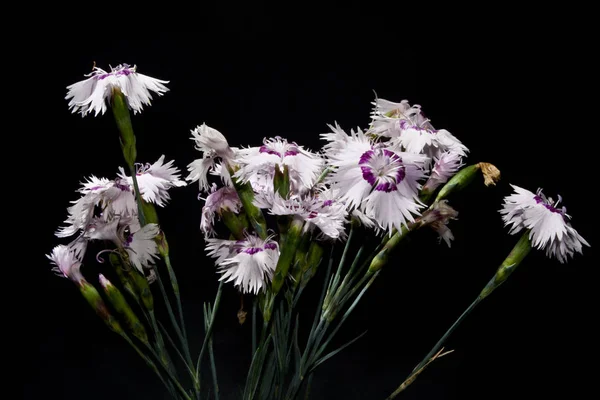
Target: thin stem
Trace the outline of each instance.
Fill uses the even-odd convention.
[[[208,344],[209,358],[211,366],[212,375],[213,383],[215,394],[214,393],[215,400],[219,400],[219,390],[217,374],[214,354],[212,337],[210,337]],[[213,310],[211,312],[210,306],[205,307],[206,313],[205,311],[206,316],[205,321],[205,329],[208,329],[209,320],[213,319],[212,318]]]
[[[200,379],[200,364],[207,346],[208,341],[212,333],[214,327],[215,317],[219,306],[222,293],[223,281],[220,281],[219,285],[215,299],[214,305],[212,309],[212,313],[208,327],[197,362],[196,367],[196,379],[199,383]]]
[[[158,322],[159,326],[161,330],[167,338],[172,347],[174,348],[177,354],[186,367],[192,378],[195,379],[196,374],[195,373],[192,366],[189,365],[183,355],[177,347],[175,343],[168,333],[167,329],[161,324],[163,323]]]
[[[133,342],[126,334],[120,335],[129,343],[155,372],[160,375],[157,369],[156,364],[145,355]],[[167,368],[163,367],[164,370],[183,398],[187,400],[192,400],[192,399],[178,381]],[[145,344],[146,347],[154,357],[158,360],[160,360],[160,357],[149,345]],[[160,378],[164,383],[164,379]]]
[[[164,260],[168,271],[172,286],[177,302],[178,314],[179,312],[180,325],[183,335],[183,336],[187,344],[187,335],[185,327],[183,312],[178,283],[174,270],[171,264],[170,257],[167,253],[164,257]]]
[[[475,301],[469,306],[445,333],[431,350],[425,357],[413,370],[411,374],[405,381],[409,381],[415,374],[419,373],[423,366],[427,364],[431,358],[433,356],[438,353],[440,349],[447,339],[460,324],[480,302],[481,298],[477,297]],[[401,392],[405,389],[406,385],[405,386],[403,382],[386,400],[390,400],[394,398]]]
[[[191,357],[184,320],[183,312],[178,283],[174,270],[171,264],[170,257],[167,253],[163,258],[167,267],[173,291],[175,295],[179,315],[180,329],[180,338],[188,364],[193,367],[193,362]],[[169,310],[171,310],[170,305],[169,306]]]
[[[156,374],[163,383],[170,393],[172,389],[167,382],[160,373],[157,368],[155,364],[150,360],[147,357],[139,348],[138,346],[134,344],[132,340],[125,334],[120,335],[127,341],[127,342],[138,354]]]
[[[172,324],[181,343],[185,354],[191,367],[193,364],[189,350],[187,343],[181,331],[169,300],[167,292],[161,277],[160,276],[159,271],[155,269],[156,277],[160,290],[165,300],[165,304]]]
[[[256,351],[257,327],[257,323],[256,319],[257,313],[257,303],[258,301],[256,295],[253,300],[252,311],[252,355],[254,355]]]

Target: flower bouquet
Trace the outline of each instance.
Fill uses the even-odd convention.
[[[469,185],[496,185],[501,172],[488,162],[466,163],[468,148],[446,129],[436,129],[418,105],[375,98],[372,112],[364,129],[343,130],[336,122],[322,135],[323,147],[316,152],[281,137],[264,138],[262,146],[236,147],[218,130],[203,123],[190,131],[200,158],[189,163],[185,180],[176,165],[162,156],[153,163],[139,163],[132,118],[150,104],[153,95],[165,95],[168,82],[137,73],[137,68],[124,64],[106,71],[95,66],[86,79],[67,87],[68,106],[75,114],[100,116],[110,110],[116,123],[125,166],[115,166],[116,175],[107,178],[91,175],[83,182],[56,237],[70,239],[47,254],[57,273],[71,280],[108,328],[124,339],[159,379],[172,399],[219,398],[219,367],[213,345],[213,334],[224,285],[233,285],[251,304],[248,312],[242,307],[237,315],[240,324],[251,324],[252,355],[239,399],[284,399],[311,398],[311,379],[322,364],[360,339],[362,334],[340,346],[334,346],[336,336],[375,281],[394,258],[394,252],[414,231],[431,228],[448,247],[454,238],[451,227],[459,212],[452,207],[452,197]],[[411,384],[435,360],[449,353],[443,345],[466,316],[507,279],[534,247],[563,263],[589,243],[574,230],[560,196],[556,199],[513,185],[513,193],[507,195],[499,212],[510,234],[519,234],[512,249],[473,302],[388,397],[394,398]],[[198,188],[202,209],[200,225],[206,254],[213,259],[220,284],[212,302],[204,305],[203,324],[206,332],[202,338],[188,337],[177,276],[170,256],[169,233],[161,228],[159,209],[168,205],[171,191],[192,184]],[[298,310],[306,295],[317,293],[316,308],[306,321]],[[155,301],[163,302],[169,319],[161,321],[155,313]],[[98,264],[101,273],[91,276],[82,265]],[[199,354],[192,354],[189,343],[200,343]],[[201,375],[206,364],[211,376]],[[300,323],[308,323],[305,335]]]

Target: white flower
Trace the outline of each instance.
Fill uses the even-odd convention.
[[[384,230],[391,232],[394,228],[401,229],[401,226],[413,221],[422,205],[418,198],[418,192],[421,186],[418,181],[424,177],[423,165],[428,159],[423,155],[395,152],[381,146],[372,144],[360,130],[355,136],[349,137],[338,151],[334,145],[326,151],[330,164],[334,169],[326,179],[334,190],[339,190],[340,196],[340,201],[346,203],[349,209],[358,208],[369,217],[377,221]]]
[[[204,153],[208,153],[213,152],[227,162],[231,161],[235,155],[232,149],[229,145],[224,135],[217,130],[208,126],[204,123],[191,131],[192,135],[192,140],[194,140],[196,145],[196,149]]]
[[[271,279],[275,270],[279,256],[278,243],[268,238],[264,240],[252,235],[248,235],[245,240],[235,241],[216,239],[207,239],[206,251],[208,255],[216,259],[216,263],[218,266],[218,272],[222,274],[220,281],[224,280],[227,282],[234,281],[235,286],[244,293],[252,293],[256,294],[265,287]]]
[[[332,199],[328,199],[327,193],[323,197],[310,195],[300,196],[293,195],[288,199],[283,199],[278,193],[272,196],[272,204],[269,211],[272,215],[293,215],[298,216],[307,223],[305,226],[305,231],[318,227],[323,235],[333,239],[337,239],[344,236],[345,232],[344,226],[347,214],[345,205]]]
[[[582,245],[590,246],[568,222],[569,216],[566,212],[566,208],[557,208],[561,200],[560,195],[557,202],[550,198],[546,198],[541,189],[535,194],[525,189],[512,185],[515,193],[505,197],[503,207],[500,211],[506,226],[511,226],[510,233],[514,234],[524,229],[530,230],[529,238],[533,246],[541,250],[545,249],[548,257],[554,256],[562,263],[566,262],[575,252],[582,253]]]
[[[136,176],[141,196],[145,201],[156,204],[161,207],[164,207],[166,202],[171,198],[167,190],[173,187],[179,187],[186,186],[186,182],[180,180],[179,173],[179,169],[173,166],[173,160],[164,164],[165,155],[163,155],[153,164],[136,164]],[[126,175],[124,169],[120,167],[119,177],[127,181],[130,186],[133,187],[133,181],[132,177]]]
[[[82,187],[77,191],[83,195],[80,199],[70,202],[74,205],[68,208],[68,217],[65,221],[66,226],[61,228],[56,232],[56,236],[61,237],[68,237],[86,228],[94,216],[95,211],[99,213],[97,216],[106,221],[114,215],[127,216],[132,216],[137,214],[137,205],[130,186],[126,181],[119,179],[113,181],[105,178],[98,178],[92,175],[87,181],[82,183]]]
[[[160,230],[157,224],[150,223],[137,230],[130,229],[131,233],[125,240],[124,247],[128,254],[130,262],[142,273],[144,268],[150,268],[154,264],[154,260],[158,258],[158,248],[154,239],[159,234]]]
[[[217,130],[203,124],[191,131],[193,135],[191,139],[195,141],[195,149],[202,152],[202,158],[195,160],[186,167],[190,174],[185,179],[192,182],[198,181],[201,189],[208,192],[209,188],[207,176],[209,172],[220,176],[224,183],[230,185],[231,181],[228,167],[233,166],[235,157],[238,149],[234,147],[230,147],[225,137]],[[225,165],[218,164],[216,159],[221,159]]]
[[[84,278],[80,271],[81,265],[82,255],[80,251],[82,249],[75,247],[62,245],[58,245],[53,249],[51,254],[47,256],[55,266],[53,270],[76,283],[80,283]]]
[[[412,125],[408,122],[403,120],[399,124],[401,131],[400,135],[393,141],[394,145],[398,146],[405,151],[414,154],[424,154],[431,158],[438,157],[444,152],[449,151],[459,155],[465,157],[468,150],[458,139],[445,129],[435,130],[423,128],[416,125]]]
[[[411,106],[407,100],[403,100],[399,103],[392,102],[384,99],[377,98],[372,104],[375,106],[371,115],[373,120],[368,132],[379,136],[396,137],[400,135],[401,131],[399,125],[400,121],[408,121],[413,125],[429,129],[433,128],[421,110],[421,106],[417,104]]]
[[[420,105],[410,105],[406,99],[399,103],[395,103],[382,99],[378,99],[374,102],[375,108],[372,114],[373,121],[368,133],[392,138],[389,146],[397,150],[417,154],[424,154],[431,158],[438,157],[444,152],[449,151],[464,157],[468,150],[458,139],[445,129],[436,130],[422,112]]]
[[[215,214],[221,215],[221,212],[225,210],[235,213],[239,212],[241,207],[241,203],[237,193],[234,188],[227,186],[217,189],[217,185],[213,183],[211,190],[211,194],[207,196],[204,207],[202,209],[202,213],[200,229],[205,235],[205,237],[213,236],[215,232],[213,228]]]
[[[253,147],[239,150],[236,162],[240,165],[240,169],[234,174],[234,178],[239,178],[242,182],[253,181],[257,180],[257,175],[266,175],[272,178],[274,177],[276,166],[283,173],[284,167],[288,167],[291,191],[296,194],[300,194],[306,191],[312,187],[322,170],[323,166],[323,159],[316,154],[309,151],[305,150],[294,142],[290,143],[285,139],[278,137],[268,139],[264,139],[262,147]]]
[[[432,192],[442,184],[447,182],[463,165],[462,158],[459,154],[447,151],[434,158],[435,162],[431,172],[432,173],[423,187],[424,192],[426,190]]]
[[[84,116],[94,111],[96,116],[100,113],[104,114],[113,94],[113,88],[119,88],[125,97],[128,106],[135,114],[142,111],[144,105],[151,105],[151,91],[161,96],[169,90],[165,85],[168,81],[159,80],[136,72],[136,66],[131,67],[127,64],[121,64],[107,72],[95,66],[91,73],[86,75],[88,79],[78,82],[67,87],[68,92],[66,98],[69,102],[69,108],[74,112],[79,112]]]

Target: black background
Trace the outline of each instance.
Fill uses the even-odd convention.
[[[407,100],[421,105],[436,127],[448,129],[470,148],[468,162],[489,161],[501,168],[503,179],[496,187],[484,188],[480,180],[450,201],[461,214],[451,225],[456,238],[451,249],[437,243],[434,233],[418,232],[385,269],[338,337],[338,345],[368,329],[367,335],[317,370],[311,398],[383,399],[396,388],[452,322],[477,295],[518,238],[508,236],[497,212],[511,182],[533,191],[542,186],[548,196],[562,195],[575,228],[593,245],[566,265],[547,259],[542,251],[534,251],[505,285],[479,306],[446,345],[456,351],[434,363],[400,398],[501,398],[518,395],[538,397],[560,395],[576,398],[591,390],[594,375],[593,358],[598,310],[592,305],[597,283],[592,278],[596,241],[592,236],[597,207],[590,190],[596,182],[593,140],[596,110],[587,99],[595,84],[588,31],[574,22],[567,29],[555,24],[515,19],[486,30],[484,21],[469,29],[442,28],[429,43],[422,34],[429,29],[425,21],[419,32],[404,32],[400,27],[385,29],[325,21],[284,36],[285,22],[275,25],[266,17],[235,24],[236,30],[212,23],[196,33],[147,33],[143,36],[108,34],[96,39],[56,34],[43,35],[35,44],[39,55],[47,54],[32,104],[39,110],[28,117],[36,127],[34,172],[40,177],[35,189],[45,217],[34,217],[36,242],[28,257],[29,284],[36,296],[26,304],[28,321],[24,397],[76,399],[166,398],[161,384],[120,338],[106,329],[68,280],[53,275],[45,256],[59,240],[52,236],[82,180],[89,175],[112,177],[123,163],[112,115],[82,118],[68,111],[65,86],[83,79],[94,61],[103,68],[125,62],[138,65],[138,72],[169,81],[170,91],[132,119],[138,142],[138,161],[153,162],[163,153],[181,169],[197,157],[189,130],[204,122],[225,134],[231,145],[258,145],[264,137],[280,135],[316,150],[327,123],[339,122],[344,129],[367,126],[374,94],[393,101]],[[159,215],[171,246],[174,265],[180,281],[192,349],[196,355],[201,343],[201,304],[213,299],[217,285],[214,267],[205,256],[199,226],[201,210],[196,184],[172,192],[172,201]],[[214,333],[222,399],[237,398],[250,360],[250,325],[236,323],[239,297],[231,286],[227,286]],[[315,310],[309,299],[300,311],[309,317]]]

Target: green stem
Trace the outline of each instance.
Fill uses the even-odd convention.
[[[257,329],[257,323],[256,319],[257,313],[257,301],[258,303],[257,297],[254,297],[253,301],[252,310],[252,355],[254,355],[256,351]]]
[[[214,327],[215,317],[219,306],[222,293],[223,281],[220,281],[219,285],[212,310],[210,321],[202,346],[197,362],[196,367],[196,379],[198,383],[200,380],[200,367],[203,356]]]
[[[453,324],[440,339],[420,363],[416,366],[411,374],[404,382],[409,381],[414,376],[420,372],[420,371],[441,348],[447,339],[461,323],[479,303],[482,300],[478,296],[473,303],[469,306]],[[386,400],[390,400],[396,397],[399,393],[403,391],[406,386],[403,382]]]
[[[178,283],[173,267],[172,267],[169,254],[165,254],[163,257],[169,274],[169,276],[174,294],[175,294],[179,317],[181,336],[182,343],[186,357],[190,366],[193,366],[191,355],[189,349],[189,344],[186,331],[183,312]]]
[[[169,387],[168,385],[158,370],[155,363],[146,356],[133,341],[125,334],[120,335],[125,339],[144,360],[155,372],[166,386]],[[170,372],[169,370],[163,367],[164,370],[171,381],[175,386],[185,400],[192,400],[192,399],[174,376]],[[154,351],[151,347],[146,345],[146,347],[157,360],[160,360],[160,358]]]
[[[214,355],[212,335],[209,339],[208,344],[209,357],[211,368],[213,383],[215,394],[214,393],[215,400],[219,400],[219,390],[215,359]],[[206,302],[205,305],[205,329],[208,330],[209,326],[209,321],[211,321],[214,310],[210,310],[210,306],[206,307]]]
[[[195,379],[196,374],[192,367],[193,366],[188,365],[188,363],[186,359],[178,348],[166,329],[159,321],[159,325],[160,329],[164,334],[171,345],[175,350],[180,359],[184,364],[188,371],[192,379],[196,380]]]

